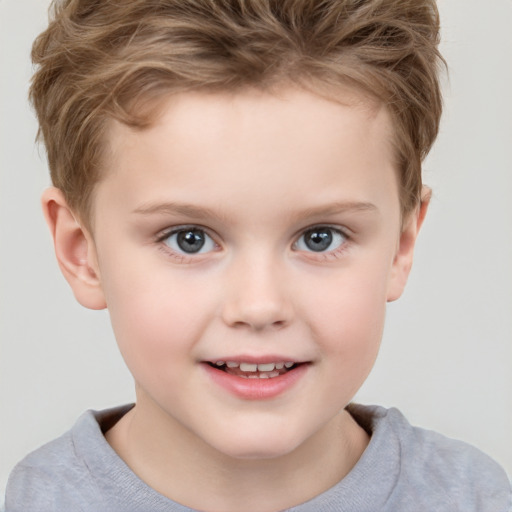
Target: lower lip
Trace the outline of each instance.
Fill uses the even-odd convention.
[[[301,364],[295,368],[277,377],[265,379],[252,379],[239,377],[217,369],[206,363],[201,363],[211,379],[218,385],[237,397],[247,400],[262,400],[274,398],[284,393],[293,387],[305,374],[308,368],[308,364]]]

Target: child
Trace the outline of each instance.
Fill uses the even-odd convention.
[[[199,510],[218,511],[450,510],[507,511],[511,504],[511,492],[504,470],[474,448],[410,426],[398,411],[349,403],[373,366],[381,338],[386,303],[401,296],[411,265],[415,241],[428,205],[429,191],[421,185],[421,162],[436,137],[441,110],[437,12],[432,1],[117,0],[106,2],[70,0],[57,4],[53,22],[34,44],[34,60],[39,66],[31,90],[56,187],[45,191],[42,204],[54,239],[58,262],[79,303],[94,310],[108,307],[117,342],[136,383],[136,405],[83,415],[70,432],[28,456],[13,471],[7,489],[6,510],[163,511]]]

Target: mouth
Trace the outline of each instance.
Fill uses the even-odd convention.
[[[262,363],[227,361],[206,362],[208,365],[215,369],[226,373],[230,375],[246,379],[271,379],[279,377],[297,368],[306,363],[299,363],[291,361],[286,361]]]
[[[240,399],[256,401],[273,399],[283,395],[295,388],[299,382],[303,381],[309,373],[309,369],[313,361],[294,361],[278,355],[273,356],[267,355],[259,358],[253,356],[227,357],[219,359],[202,360],[202,365],[213,384],[218,385],[230,394]]]

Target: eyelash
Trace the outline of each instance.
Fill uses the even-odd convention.
[[[340,258],[347,249],[352,240],[350,235],[343,229],[336,226],[317,224],[302,230],[293,245],[293,248],[297,247],[301,239],[309,233],[324,231],[329,231],[342,239],[336,248],[324,251],[320,251],[295,249],[304,253],[307,258],[317,261],[331,261]]]
[[[156,242],[161,250],[168,256],[170,256],[179,263],[185,263],[197,261],[203,256],[212,252],[214,252],[220,248],[219,244],[215,241],[215,237],[211,236],[208,229],[198,225],[181,225],[165,230],[157,235]],[[209,238],[215,247],[205,253],[196,252],[198,253],[189,253],[176,251],[165,242],[174,235],[187,232],[191,232],[196,231],[201,232]]]
[[[179,263],[189,263],[200,261],[204,257],[220,249],[220,245],[216,242],[215,237],[210,234],[208,229],[199,225],[181,225],[166,230],[157,235],[156,242],[161,250],[168,256],[172,257]],[[328,225],[317,224],[310,227],[302,229],[292,245],[292,251],[303,253],[308,258],[317,261],[331,261],[339,258],[347,249],[347,247],[351,241],[351,236],[346,231],[336,227]],[[166,240],[175,235],[187,231],[191,232],[196,231],[201,232],[213,242],[214,248],[203,253],[199,252],[193,253],[180,252],[170,247]],[[330,250],[323,251],[307,250],[296,248],[300,241],[304,236],[315,231],[319,232],[323,230],[331,232],[343,239],[337,248]]]

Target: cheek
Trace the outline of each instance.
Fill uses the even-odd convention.
[[[370,371],[377,356],[383,331],[386,308],[386,285],[383,272],[378,272],[380,281],[373,272],[360,272],[350,276],[341,275],[330,282],[326,292],[307,305],[310,311],[315,311],[315,317],[310,320],[319,348],[332,364],[331,369],[335,374],[334,384],[355,393]]]
[[[310,311],[316,311],[316,325],[321,327],[335,339],[344,340],[348,344],[356,344],[358,339],[379,337],[383,326],[386,307],[387,276],[389,271],[385,265],[376,265],[362,264],[349,269],[345,269],[325,279],[322,285],[314,287],[319,291],[311,299],[306,307]]]
[[[119,264],[109,272],[109,282],[104,285],[112,325],[119,348],[128,366],[137,380],[143,374],[151,373],[156,378],[169,379],[169,365],[193,356],[193,350],[211,308],[208,303],[212,302],[205,289],[202,293],[197,293],[197,287],[183,284],[179,277],[171,276],[171,272],[148,268],[147,262],[140,267],[134,262],[130,265]]]

